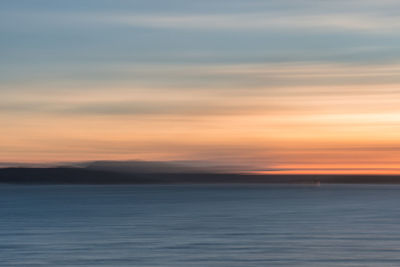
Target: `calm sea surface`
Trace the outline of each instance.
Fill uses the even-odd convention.
[[[173,267],[208,266],[222,267],[287,266],[400,266],[400,186],[384,185],[324,185],[320,187],[304,186],[238,185],[193,185],[163,186],[159,185],[133,186],[22,186],[0,185],[0,266],[9,266],[169,266]]]

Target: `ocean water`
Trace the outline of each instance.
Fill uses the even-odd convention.
[[[281,266],[400,266],[400,186],[386,185],[323,185],[319,187],[308,186],[248,185],[175,185],[61,186],[26,186],[0,185],[0,266],[157,266],[185,267],[196,266],[224,267]]]

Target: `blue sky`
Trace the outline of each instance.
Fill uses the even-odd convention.
[[[399,38],[397,33],[400,27],[396,11],[400,5],[394,1],[117,1],[103,1],[2,1],[1,7],[2,57],[6,59],[6,63],[20,64],[25,60],[37,60],[41,63],[62,62],[68,63],[93,62],[177,62],[182,63],[191,62],[218,61],[222,62],[287,61],[336,61],[355,62],[395,60],[398,54]]]
[[[0,31],[2,36],[0,44],[2,63],[0,76],[4,83],[48,79],[89,80],[98,67],[100,75],[106,66],[152,64],[207,64],[211,63],[228,64],[242,63],[317,62],[322,63],[373,64],[396,63],[400,54],[399,21],[396,11],[400,4],[394,1],[129,1],[2,1]],[[121,75],[115,75],[114,79],[121,79]],[[107,79],[113,79],[109,73]],[[84,70],[89,70],[87,76]]]

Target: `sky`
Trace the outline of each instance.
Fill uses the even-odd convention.
[[[391,0],[337,0],[333,1],[311,0],[204,0],[200,1],[176,0],[68,0],[2,0],[0,8],[0,162],[28,162],[32,163],[101,160],[194,161],[233,167],[244,172],[261,173],[359,173],[400,174],[400,2]]]

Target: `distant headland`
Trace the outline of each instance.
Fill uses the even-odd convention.
[[[39,166],[29,167],[25,166],[7,167],[0,168],[0,183],[17,184],[181,184],[185,183],[204,184],[221,183],[219,184],[236,183],[289,184],[325,184],[329,183],[362,184],[400,184],[400,175],[332,175],[326,174],[322,175],[292,174],[266,174],[260,175],[223,172],[222,170],[183,166],[175,166],[172,164],[134,161],[124,162],[111,162],[104,161],[81,164],[74,166],[61,166],[47,167]]]

